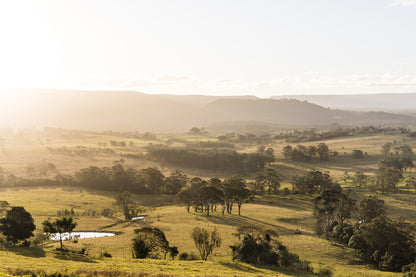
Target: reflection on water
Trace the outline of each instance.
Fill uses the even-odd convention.
[[[75,239],[94,238],[103,237],[107,237],[116,235],[114,233],[106,232],[73,232],[71,233],[63,233],[62,236],[62,240]],[[50,237],[51,240],[60,240],[60,234],[58,233],[54,234],[51,234]]]

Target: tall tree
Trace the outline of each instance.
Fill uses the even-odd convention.
[[[337,209],[341,200],[342,191],[343,190],[339,187],[334,186],[334,187],[325,190],[318,196],[313,200],[313,211],[316,218],[318,224],[322,224],[322,226],[318,226],[319,230],[322,227],[328,240],[329,240],[329,234],[334,223],[336,219],[337,213]]]
[[[139,173],[145,182],[145,183],[148,187],[151,193],[155,194],[162,193],[161,188],[163,188],[164,184],[164,176],[162,172],[158,169],[153,167],[149,167],[149,168],[142,169]]]
[[[397,185],[403,178],[403,165],[398,157],[386,157],[379,162],[377,171],[376,172],[376,177],[377,185],[381,188],[382,194],[386,193],[387,194],[390,192],[397,193]]]
[[[43,231],[49,235],[50,236],[58,236],[59,238],[61,251],[63,248],[63,240],[66,232],[70,235],[77,225],[78,224],[73,221],[72,217],[64,217],[60,219],[57,219],[53,222],[46,220],[42,223],[43,227]]]
[[[132,246],[134,258],[140,259],[150,257],[156,258],[161,256],[162,254],[165,259],[168,252],[172,251],[168,241],[164,233],[161,229],[154,227],[144,227],[135,230],[136,237],[133,240]]]
[[[319,143],[317,146],[317,152],[319,156],[319,159],[325,161],[329,159],[329,150],[328,146],[324,143]]]
[[[120,208],[122,211],[125,218],[125,220],[130,220],[135,217],[141,212],[142,212],[142,209],[138,208],[137,202],[136,202],[134,198],[134,194],[133,194],[129,192],[125,191],[121,193],[116,197],[116,203]]]
[[[364,198],[359,202],[358,207],[357,213],[358,217],[361,222],[371,222],[371,220],[377,217],[384,216],[386,213],[387,208],[386,208],[383,200],[375,196],[368,196]]]
[[[367,179],[367,175],[365,175],[361,170],[360,172],[359,170],[355,172],[353,179],[356,186],[361,187],[365,184],[366,184]]]
[[[388,142],[386,143],[382,146],[382,147],[381,151],[384,157],[386,157],[390,156],[391,150],[393,146],[393,144],[389,142]]]
[[[13,207],[7,211],[5,218],[0,219],[0,230],[9,242],[16,243],[21,240],[25,240],[33,236],[33,232],[35,229],[34,221],[30,213],[25,210],[24,207]]]
[[[175,171],[171,173],[168,177],[166,177],[164,182],[166,189],[166,193],[171,194],[176,194],[185,186],[188,181],[188,177],[187,176],[183,171],[179,170],[175,170]]]
[[[206,230],[206,229],[198,227],[195,227],[193,230],[191,235],[194,241],[195,245],[199,252],[202,260],[206,261],[208,257],[212,254],[213,250],[221,246],[221,239],[216,229],[214,229],[211,233]]]

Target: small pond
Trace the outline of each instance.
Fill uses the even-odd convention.
[[[63,237],[62,235],[63,240],[74,239],[78,239],[91,238],[108,237],[113,236],[116,234],[109,232],[90,232],[84,231],[86,232],[73,232],[69,234],[70,233],[63,233]],[[59,234],[51,234],[50,239],[59,241],[61,239],[60,238]]]

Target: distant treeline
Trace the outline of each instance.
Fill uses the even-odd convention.
[[[126,170],[120,163],[111,167],[101,167],[92,166],[81,169],[73,174],[59,174],[52,178],[24,178],[11,174],[5,175],[0,173],[0,187],[30,187],[53,186],[73,186],[112,191],[129,191],[134,193],[149,194],[176,194],[186,183],[188,179],[184,173],[178,170],[174,172],[169,176],[165,176],[156,168],[151,167],[140,170],[130,168]]]
[[[170,165],[193,168],[197,168],[217,170],[219,169],[226,170],[230,170],[242,172],[249,171],[255,171],[263,169],[265,165],[274,161],[273,150],[253,153],[245,153],[241,154],[235,151],[230,150],[208,149],[200,149],[180,147],[171,147],[163,145],[150,145],[146,147],[147,152],[147,156],[154,161],[166,163]]]
[[[269,144],[276,140],[283,140],[289,143],[324,140],[329,139],[348,136],[363,135],[369,134],[392,133],[392,134],[397,133],[409,134],[411,136],[416,136],[416,132],[412,132],[408,129],[401,127],[391,128],[393,127],[383,127],[385,128],[370,126],[362,126],[364,127],[346,128],[340,127],[332,130],[324,131],[314,128],[302,130],[284,130],[276,134],[271,133],[261,134],[253,134],[255,133],[246,134],[230,133],[218,136],[218,140],[223,142],[238,143],[261,144]]]
[[[361,126],[363,127],[347,128],[337,128],[332,130],[326,131],[319,131],[313,128],[308,130],[298,130],[288,131],[282,132],[274,137],[276,139],[282,139],[288,142],[313,141],[323,140],[335,138],[339,137],[359,135],[370,134],[389,133],[389,132],[393,133],[397,132],[406,134],[410,133],[410,130],[401,127],[393,128],[387,127],[383,128],[371,126]]]
[[[114,150],[113,150],[109,148],[89,147],[84,146],[68,147],[64,146],[62,147],[47,147],[47,149],[50,153],[54,154],[58,154],[76,156],[85,156],[89,155],[106,154],[114,154]]]
[[[302,145],[297,145],[296,148],[293,148],[289,145],[285,146],[283,149],[282,153],[285,159],[290,159],[296,161],[310,161],[313,157],[318,156],[320,160],[324,161],[329,159],[330,150],[329,150],[328,146],[324,143],[320,143],[316,146],[312,146],[312,145],[307,147]]]

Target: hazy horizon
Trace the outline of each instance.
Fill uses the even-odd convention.
[[[148,94],[211,95],[253,95],[263,98],[279,95],[333,94],[416,93],[416,39],[413,26],[416,26],[416,0],[347,1],[184,1],[123,1],[115,3],[110,1],[30,1],[21,0],[0,2],[0,34],[3,42],[0,46],[0,88],[33,88],[91,90],[133,90]]]

